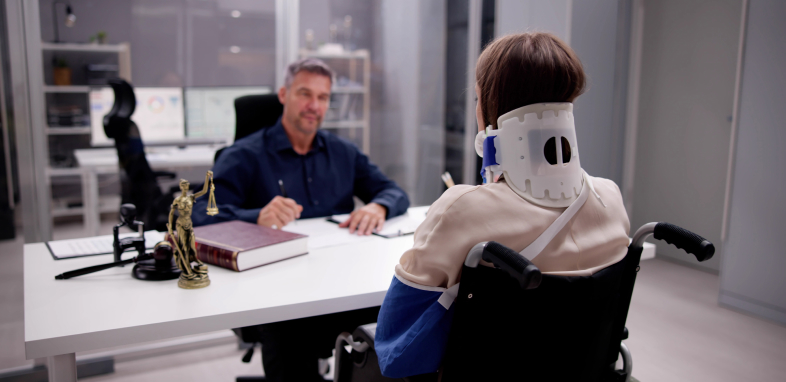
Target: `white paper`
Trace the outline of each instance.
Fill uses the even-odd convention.
[[[308,244],[309,250],[366,241],[373,238],[370,236],[362,236],[355,234],[350,234],[348,229],[344,228],[339,228],[337,224],[329,222],[324,219],[309,219],[307,220],[297,220],[287,225],[283,229],[284,231],[302,234],[308,236]]]
[[[417,228],[425,219],[428,207],[416,207],[411,209],[405,214],[389,219],[384,223],[382,231],[376,233],[381,236],[388,237],[395,237],[414,233]],[[331,220],[342,223],[348,219],[351,214],[343,214],[341,215],[332,215]]]
[[[113,235],[105,235],[103,236],[92,237],[77,239],[61,240],[48,242],[48,245],[54,257],[60,259],[84,256],[104,254],[113,254]],[[156,243],[164,240],[164,233],[155,231],[145,231],[145,243],[147,249],[152,249]],[[137,233],[124,233],[119,235],[120,239],[139,235]]]

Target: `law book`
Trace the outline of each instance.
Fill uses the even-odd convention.
[[[205,263],[237,271],[242,271],[308,253],[307,236],[300,234],[278,230],[241,221],[230,221],[203,226],[195,227],[196,246],[197,258]],[[172,240],[167,235],[168,240]]]

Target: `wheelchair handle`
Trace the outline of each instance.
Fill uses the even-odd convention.
[[[496,267],[507,272],[512,277],[517,280],[522,289],[534,289],[538,287],[542,279],[541,271],[530,261],[515,251],[497,242],[491,241],[477,244],[472,248],[465,261],[465,265],[474,268],[476,267],[480,259],[491,263]]]
[[[699,235],[676,225],[665,222],[658,223],[649,223],[639,228],[633,238],[631,245],[633,247],[641,247],[647,236],[652,233],[654,238],[658,240],[663,240],[668,243],[674,245],[678,248],[683,249],[688,253],[693,254],[700,263],[712,258],[715,252],[715,248],[713,244]]]

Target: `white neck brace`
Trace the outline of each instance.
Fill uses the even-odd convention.
[[[583,183],[582,171],[580,164],[571,103],[542,103],[524,106],[498,117],[497,130],[487,129],[487,136],[484,146],[484,154],[488,156],[493,153],[494,158],[485,158],[484,162],[485,170],[489,172],[485,177],[490,181],[497,175],[504,174],[505,180],[512,190],[525,199],[537,205],[557,208],[569,206],[580,194]],[[550,155],[548,160],[545,153],[548,145]],[[563,156],[563,144],[567,150]]]

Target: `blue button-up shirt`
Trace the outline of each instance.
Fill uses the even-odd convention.
[[[304,207],[300,218],[320,217],[351,212],[354,207],[353,194],[366,203],[374,202],[386,207],[388,218],[403,214],[410,204],[405,192],[383,174],[358,148],[348,141],[324,131],[318,130],[311,150],[303,156],[295,152],[279,119],[276,125],[262,130],[237,141],[222,152],[214,166],[215,199],[220,213],[214,217],[205,214],[208,199],[207,194],[197,200],[192,217],[195,226],[204,225],[223,221],[238,220],[256,223],[260,210],[281,192],[278,181],[282,179],[288,196]]]

